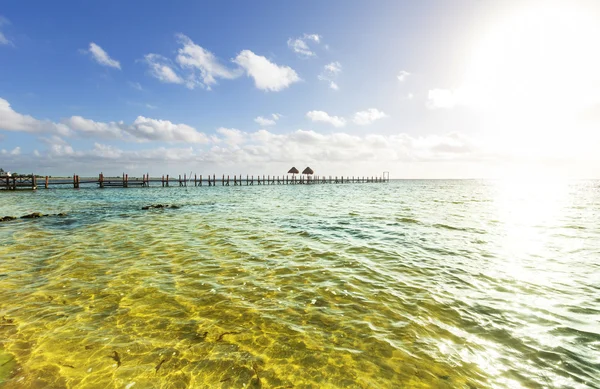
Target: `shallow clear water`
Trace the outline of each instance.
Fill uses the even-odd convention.
[[[156,388],[202,387],[329,388],[439,388],[600,387],[600,181],[579,181],[547,183],[474,181],[395,181],[385,184],[282,186],[40,190],[36,192],[0,193],[0,216],[66,212],[68,216],[0,223],[0,385],[9,388],[115,387]],[[141,210],[142,206],[157,203],[181,205],[180,209]]]

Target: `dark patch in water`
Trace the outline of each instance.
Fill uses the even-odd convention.
[[[404,217],[400,217],[402,218],[396,218],[397,221],[401,223],[414,224],[419,224],[421,223],[417,220],[412,218]]]
[[[452,226],[444,224],[434,224],[433,227],[446,229],[450,230],[461,231],[467,231],[467,229]]]
[[[12,357],[1,365],[0,366],[2,367],[13,361],[15,359],[14,356]]]
[[[569,229],[584,230],[586,230],[586,227],[581,226],[577,225],[568,225],[563,228]]]
[[[258,367],[257,367],[256,363],[253,363],[252,366],[252,368],[256,376],[257,384],[260,388],[261,384],[261,381],[259,375]]]
[[[114,350],[113,355],[107,356],[110,358],[114,360],[117,364],[117,368],[121,366],[121,360],[120,356],[116,350],[115,352]]]
[[[167,359],[162,359],[164,360],[161,360],[157,366],[155,368],[155,372],[159,372],[158,371],[166,360]]]
[[[220,335],[219,336],[216,340],[218,342],[222,341],[224,336],[228,335],[232,335],[241,334],[238,332],[225,332]]]

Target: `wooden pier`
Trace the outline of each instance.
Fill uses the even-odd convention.
[[[37,177],[33,174],[29,175],[16,175],[8,176],[8,175],[0,177],[0,190],[17,190],[22,189],[37,190]]]
[[[278,185],[311,185],[334,184],[383,183],[389,182],[389,176],[386,171],[382,176],[361,177],[355,176],[316,176],[308,175],[304,176],[288,175],[279,176],[265,175],[245,175],[223,175],[219,178],[215,174],[206,176],[194,174],[194,176],[180,175],[176,178],[169,175],[163,175],[159,177],[151,177],[148,173],[140,177],[130,177],[125,173],[118,177],[105,177],[102,172],[97,177],[89,177],[81,178],[78,174],[65,178],[52,178],[48,176],[43,178],[43,188],[47,189],[54,188],[70,188],[78,189],[83,185],[87,188],[130,188],[167,187],[174,186],[183,187],[192,186],[196,187],[231,186]],[[37,182],[38,177],[32,174],[7,177],[0,177],[0,190],[16,190],[25,189],[34,190],[38,189]]]

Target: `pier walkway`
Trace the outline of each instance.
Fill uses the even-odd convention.
[[[185,174],[175,178],[165,175],[158,177],[151,177],[148,173],[140,177],[130,177],[125,173],[120,177],[105,177],[102,172],[97,177],[87,177],[81,178],[78,174],[65,178],[54,178],[47,176],[43,177],[32,174],[7,177],[0,177],[0,190],[18,190],[25,189],[34,190],[38,189],[38,179],[42,188],[48,189],[53,188],[72,188],[77,189],[83,187],[109,188],[162,187],[177,186],[182,187],[193,186],[197,187],[206,186],[243,186],[266,185],[302,185],[335,184],[382,183],[389,182],[389,174],[385,172],[380,176],[363,177],[347,176],[318,176],[308,175],[304,176],[288,175],[283,176],[259,175],[248,175],[244,177],[240,175],[223,175],[219,178],[215,175],[210,176],[196,175],[189,177]]]

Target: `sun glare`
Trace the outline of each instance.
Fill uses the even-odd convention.
[[[545,2],[534,7],[520,8],[501,18],[483,35],[479,38],[469,62],[463,87],[457,91],[458,98],[484,112],[490,135],[499,148],[514,147],[502,141],[514,142],[506,137],[518,134],[520,144],[530,150],[532,146],[541,148],[540,152],[572,154],[578,152],[581,145],[565,145],[561,137],[567,129],[570,134],[591,135],[591,127],[579,124],[579,118],[596,104],[600,104],[600,52],[596,49],[600,38],[599,23],[595,22],[591,13],[581,6]]]

